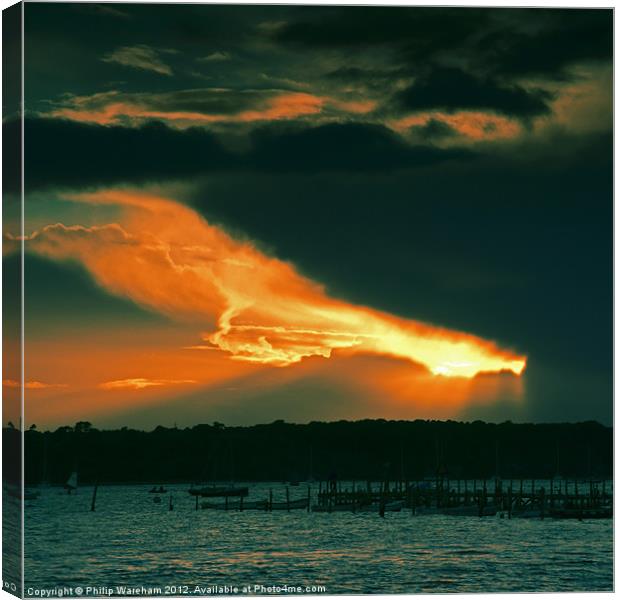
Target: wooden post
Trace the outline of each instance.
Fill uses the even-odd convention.
[[[553,483],[553,479],[550,479],[550,497],[549,495],[550,501],[550,508],[553,508],[554,504],[554,496]]]
[[[269,512],[273,511],[272,510],[273,498],[273,493],[271,488],[270,487],[269,494]]]
[[[508,492],[508,519],[511,519],[512,513],[512,480],[511,480],[509,485]]]
[[[225,497],[225,510],[228,511],[229,505],[229,498],[227,494]]]
[[[289,488],[290,487],[286,486],[286,500],[287,512],[290,512],[290,501],[289,492]]]
[[[98,488],[98,483],[97,481],[94,487],[91,505],[91,512],[94,512],[95,510],[96,503],[96,499]]]
[[[195,498],[195,510],[197,511],[199,506],[198,495],[196,495]]]
[[[169,499],[169,511],[172,511],[173,509],[173,503],[172,494],[170,494]]]
[[[311,488],[312,487],[308,486],[307,495],[307,512],[310,512],[311,496]]]
[[[243,512],[243,495],[241,495],[240,498],[239,511],[242,512]]]

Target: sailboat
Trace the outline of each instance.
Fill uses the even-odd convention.
[[[70,475],[65,485],[65,489],[67,489],[67,493],[71,495],[72,491],[77,490],[78,484],[78,479],[77,472],[73,471]]]

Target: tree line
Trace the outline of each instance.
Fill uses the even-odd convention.
[[[44,483],[64,484],[72,471],[77,471],[82,483],[241,481],[282,481],[337,478],[347,480],[415,480],[440,474],[453,478],[545,478],[557,475],[582,478],[611,476],[613,461],[613,430],[596,422],[549,424],[529,424],[441,421],[406,421],[362,420],[293,424],[282,421],[245,427],[214,423],[185,428],[158,427],[148,432],[127,428],[99,430],[86,421],[48,431],[40,431],[34,426],[24,433],[25,478],[28,485]],[[15,481],[19,479],[20,432],[11,426],[3,429],[4,477]]]

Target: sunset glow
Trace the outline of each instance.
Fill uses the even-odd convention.
[[[56,109],[51,113],[53,117],[103,125],[119,123],[128,120],[160,119],[176,127],[184,127],[217,123],[250,123],[258,121],[276,121],[321,114],[325,109],[355,114],[366,114],[376,108],[377,103],[372,100],[346,101],[331,97],[301,92],[288,92],[280,91],[271,94],[260,101],[253,108],[236,112],[162,110],[153,107],[154,101],[161,98],[141,94],[123,95],[116,92],[101,93],[90,96],[72,96],[66,100],[65,105]],[[218,91],[212,91],[210,95],[217,98]],[[223,95],[231,90],[221,90],[219,95]]]
[[[188,207],[169,199],[130,191],[110,190],[70,196],[72,200],[93,205],[113,204],[123,208],[119,222],[92,226],[53,224],[31,234],[26,241],[28,251],[56,260],[77,260],[85,266],[99,284],[108,291],[177,320],[194,323],[205,341],[196,348],[215,348],[226,352],[232,360],[285,368],[313,356],[329,358],[335,350],[356,354],[373,354],[402,358],[423,366],[436,376],[471,378],[479,373],[508,371],[519,376],[525,368],[526,358],[475,336],[402,318],[380,311],[330,298],[321,285],[301,276],[292,265],[262,253],[250,243],[237,241],[221,229],[210,224]],[[137,376],[125,381],[111,380],[102,385],[108,388],[161,386],[167,382],[142,380]]]

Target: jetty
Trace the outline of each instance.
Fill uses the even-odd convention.
[[[387,513],[407,511],[416,516],[443,515],[458,517],[482,517],[554,519],[607,519],[613,517],[613,491],[609,480],[585,481],[553,478],[549,480],[504,480],[497,478],[492,480],[464,479],[450,480],[444,477],[412,481],[378,482],[356,482],[320,481],[313,486],[308,485],[306,494],[292,499],[288,485],[284,490],[285,500],[274,501],[273,489],[269,490],[268,497],[247,501],[244,496],[234,498],[224,497],[222,502],[203,501],[200,505],[196,497],[196,509],[232,511],[302,511],[321,513],[376,513],[383,517]]]
[[[578,519],[613,518],[613,495],[607,481],[583,481],[553,478],[547,481],[535,480],[504,480],[497,478],[493,480],[452,480],[442,477],[431,479],[404,481],[343,485],[336,481],[320,482],[316,505],[312,509],[318,512],[358,512],[378,508],[378,512],[390,512],[400,506],[416,515],[441,514],[456,516],[476,516],[481,517],[498,515],[508,518],[571,518]]]

